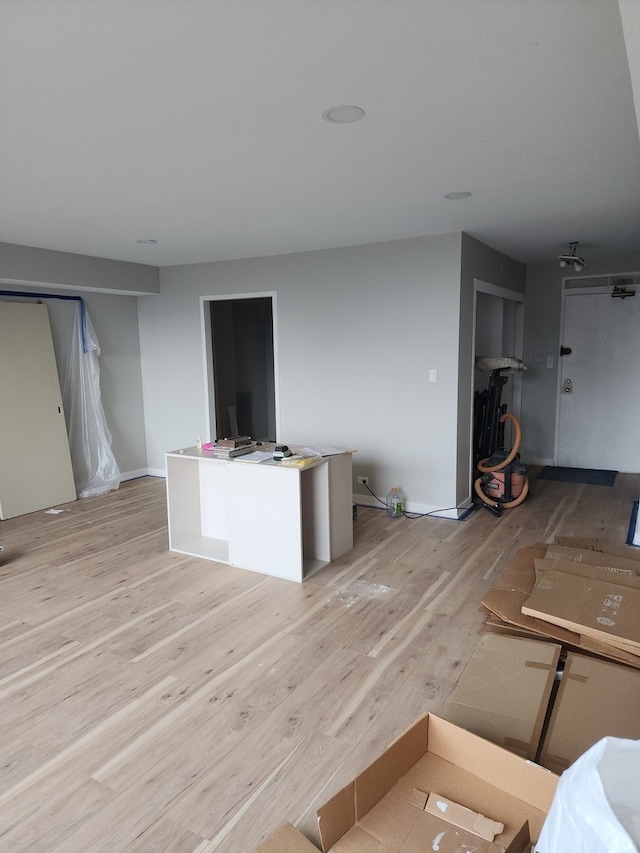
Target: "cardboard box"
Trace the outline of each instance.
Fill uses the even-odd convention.
[[[548,547],[545,554],[546,558],[573,562],[606,568],[613,572],[630,574],[640,576],[640,560],[635,559],[628,556],[622,556],[584,548],[565,546],[555,544]]]
[[[623,576],[618,584],[615,577],[609,581],[586,578],[563,571],[552,570],[544,573],[544,580],[537,584],[532,593],[522,607],[523,614],[534,617],[569,630],[632,654],[640,654],[640,590],[625,585],[631,578]]]
[[[317,848],[310,842],[298,831],[291,824],[287,823],[282,826],[271,835],[258,847],[254,851],[254,853],[318,853]]]
[[[323,851],[334,853],[413,853],[440,848],[440,853],[463,849],[452,824],[429,814],[416,804],[416,791],[426,794],[432,791],[488,818],[503,823],[506,828],[491,842],[475,837],[473,842],[477,851],[505,850],[514,853],[527,850],[531,839],[536,840],[553,798],[558,779],[556,775],[434,715],[426,714],[401,736],[371,765],[317,812]]]
[[[497,580],[493,588],[486,593],[482,600],[482,605],[492,617],[491,630],[498,631],[502,623],[503,629],[533,637],[543,637],[562,644],[566,648],[584,651],[635,667],[640,669],[640,654],[612,646],[598,638],[583,636],[578,632],[523,613],[522,610],[534,589],[536,580],[535,569],[535,561],[544,557],[547,546],[543,545],[521,549],[515,556],[511,563]],[[579,540],[582,544],[586,540]]]
[[[561,571],[587,579],[601,581],[607,583],[612,583],[633,589],[640,589],[640,576],[626,569],[622,569],[610,566],[602,566],[591,564],[546,557],[542,559],[535,558],[535,565],[536,585],[540,584],[546,572],[553,571]]]
[[[568,653],[540,756],[540,764],[560,774],[581,755],[603,737],[608,736],[640,740],[640,672],[620,665],[577,654]]]
[[[640,552],[636,546],[620,545],[597,539],[560,536],[555,536],[555,544],[563,546],[585,550],[589,550],[614,556],[619,556],[640,563]]]
[[[543,669],[535,678],[537,662],[551,663],[555,672],[560,648],[555,644],[489,634],[483,637],[479,647],[462,674],[444,716],[449,720],[518,754],[523,754],[523,744],[517,736],[517,732],[531,732],[526,752],[542,766],[560,774],[584,752],[605,736],[640,739],[640,671],[615,663],[568,651],[554,691],[553,684],[542,683]],[[549,722],[544,733],[542,723],[546,718]],[[520,699],[513,702],[510,693]],[[507,697],[503,706],[501,697]]]
[[[556,643],[490,634],[485,634],[464,670],[452,695],[444,716],[448,720],[525,758],[535,760],[560,658],[561,646]]]

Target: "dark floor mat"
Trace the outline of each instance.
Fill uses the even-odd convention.
[[[609,486],[613,486],[618,472],[613,470],[604,470],[580,468],[545,466],[537,475],[537,480],[545,480]]]

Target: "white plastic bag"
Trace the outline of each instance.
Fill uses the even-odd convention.
[[[64,344],[59,341],[57,353],[61,387],[67,423],[70,449],[78,496],[82,498],[106,493],[119,487],[120,472],[111,447],[112,438],[106,420],[101,401],[99,357],[100,350],[93,326],[83,302],[75,302],[73,316],[69,317]]]
[[[562,774],[550,810],[535,848],[536,853],[638,853],[640,842],[640,741],[619,738],[607,737],[599,741],[579,758]]]

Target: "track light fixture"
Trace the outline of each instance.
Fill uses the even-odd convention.
[[[569,243],[569,254],[564,254],[559,256],[559,266],[562,268],[572,265],[576,273],[582,271],[586,264],[585,260],[576,254],[578,243],[578,241]]]

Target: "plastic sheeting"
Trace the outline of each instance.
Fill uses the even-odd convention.
[[[111,447],[112,438],[106,419],[101,400],[99,356],[100,350],[97,338],[83,300],[79,297],[58,297],[51,295],[0,291],[0,296],[32,301],[33,297],[46,304],[48,309],[64,408],[76,491],[80,498],[104,494],[119,487],[120,472]]]
[[[536,853],[625,853],[637,853],[640,842],[640,741],[621,738],[607,737],[600,740],[571,765],[561,776],[550,810],[535,848]]]
[[[60,342],[56,351],[72,461],[77,492],[80,498],[106,493],[119,487],[120,472],[111,448],[112,437],[107,424],[101,400],[99,356],[100,348],[93,326],[83,303],[74,303],[76,307],[68,332]]]

